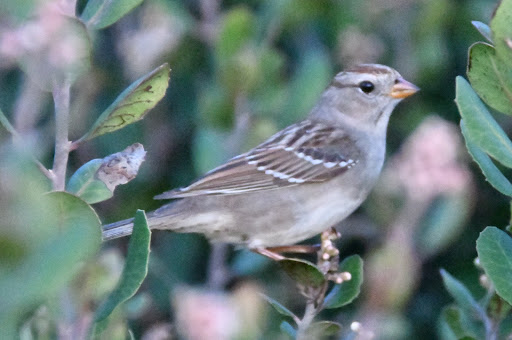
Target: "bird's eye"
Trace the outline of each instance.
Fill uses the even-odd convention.
[[[367,94],[371,93],[374,89],[375,87],[373,83],[369,81],[361,81],[363,82],[359,83],[359,87],[363,92]]]

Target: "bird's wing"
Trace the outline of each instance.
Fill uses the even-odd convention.
[[[307,183],[322,182],[343,174],[358,162],[358,153],[343,130],[307,120],[291,126],[274,135],[270,139],[246,153],[233,158],[226,163],[212,170],[187,187],[166,192],[154,198],[159,199],[179,198],[203,195],[227,195],[266,190],[276,189],[281,187],[301,185]]]

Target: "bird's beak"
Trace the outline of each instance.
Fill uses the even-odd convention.
[[[396,83],[392,88],[390,95],[392,97],[398,99],[402,99],[410,96],[419,91],[418,87],[402,78],[398,78]]]

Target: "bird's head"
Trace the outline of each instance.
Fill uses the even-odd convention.
[[[385,129],[392,111],[399,102],[417,92],[419,88],[406,80],[395,70],[387,66],[375,64],[361,64],[341,72],[336,75],[323,94],[321,99],[310,115],[315,118],[328,120],[335,124],[349,124],[364,129],[374,129],[381,126]],[[331,110],[335,110],[335,114],[326,113]]]

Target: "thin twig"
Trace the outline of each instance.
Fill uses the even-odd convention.
[[[52,172],[54,174],[53,183],[53,190],[62,191],[65,189],[65,182],[66,172],[70,148],[70,142],[68,138],[69,124],[70,93],[71,84],[67,79],[60,84],[55,84],[53,90],[53,96],[55,104],[55,124],[56,128],[55,135],[55,153]]]

